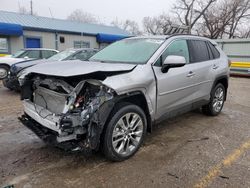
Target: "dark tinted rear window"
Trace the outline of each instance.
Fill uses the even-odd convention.
[[[197,40],[188,40],[188,43],[190,55],[190,63],[194,63],[199,62],[206,61],[210,60],[208,49],[208,48],[205,41]]]
[[[212,53],[213,57],[213,59],[216,59],[220,57],[220,53],[218,51],[215,47],[214,45],[213,45],[209,42],[207,42],[208,45]]]

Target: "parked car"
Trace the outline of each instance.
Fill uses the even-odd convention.
[[[1,80],[7,77],[11,64],[12,65],[16,63],[21,62],[28,61],[36,59],[46,59],[54,55],[59,52],[56,50],[51,49],[35,48],[31,48],[27,49],[24,49],[17,52],[11,56],[9,57],[4,57],[0,58],[0,80]]]
[[[88,62],[75,61],[70,64],[66,61],[61,63],[59,68],[57,64],[51,63],[49,67],[42,64],[26,69],[20,75],[19,80],[22,86],[21,98],[24,106],[24,114],[19,120],[47,143],[74,151],[88,151],[97,150],[101,147],[106,157],[114,161],[121,161],[127,159],[136,153],[143,141],[146,132],[152,130],[152,125],[168,118],[199,108],[207,115],[215,116],[220,113],[227,95],[229,72],[228,58],[214,41],[206,38],[188,35],[174,35],[170,36],[148,37],[133,37],[116,42],[100,51],[90,58]]]
[[[47,62],[60,61],[70,60],[74,60],[78,59],[84,61],[88,60],[88,59],[98,51],[97,49],[83,48],[81,49],[69,49],[58,53],[51,57],[47,59],[38,60],[28,61],[17,63],[13,64],[10,68],[10,69],[9,73],[7,77],[3,79],[3,85],[9,89],[19,91],[20,89],[20,87],[17,76],[19,72],[26,68],[39,64]]]

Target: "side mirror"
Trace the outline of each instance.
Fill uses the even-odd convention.
[[[25,56],[24,59],[29,59],[29,57],[27,56]]]
[[[162,67],[162,69],[161,69],[163,73],[169,72],[167,71],[171,68],[181,67],[185,65],[186,64],[186,60],[185,57],[181,56],[179,56],[169,55],[164,61]]]

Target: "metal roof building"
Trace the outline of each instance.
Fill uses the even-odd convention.
[[[12,12],[0,11],[0,53],[13,53],[22,48],[34,47],[55,48],[53,49],[63,50],[67,48],[74,47],[82,47],[101,48],[107,44],[128,36],[131,34],[117,27],[112,26],[108,26],[97,24],[93,24],[81,23],[73,21],[50,18],[16,13]]]

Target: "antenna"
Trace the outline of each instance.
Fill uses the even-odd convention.
[[[30,3],[30,12],[32,16],[33,14],[33,1],[31,0]]]

